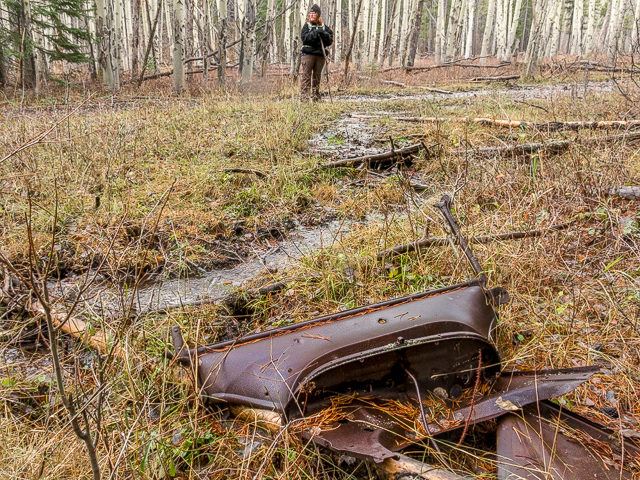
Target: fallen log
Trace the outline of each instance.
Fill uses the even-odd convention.
[[[470,123],[482,125],[489,125],[512,128],[530,128],[550,130],[560,130],[565,129],[569,130],[611,128],[618,128],[640,126],[640,120],[633,120],[595,121],[573,122],[544,122],[540,123],[523,121],[496,119],[477,117],[409,117],[398,116],[389,118],[399,121],[421,123],[442,123],[446,122],[459,123]],[[351,115],[351,118],[364,119],[383,118],[381,115]]]
[[[108,335],[103,331],[97,330],[80,318],[69,315],[67,312],[52,309],[50,314],[53,325],[62,332],[79,340],[102,355],[111,354],[114,358],[125,359],[124,351],[117,345],[113,345]],[[36,308],[36,312],[46,315],[44,308],[38,303]]]
[[[512,232],[474,237],[468,240],[473,243],[488,243],[493,241],[508,240],[512,240],[538,237],[549,233],[563,230],[571,226],[575,222],[571,221],[544,229],[516,232]],[[376,256],[379,258],[393,256],[420,250],[432,246],[444,246],[449,245],[452,240],[455,244],[457,239],[451,239],[447,237],[434,237],[432,238],[424,238],[412,243],[401,245],[379,252]]]
[[[473,82],[495,81],[516,80],[520,78],[520,75],[507,75],[503,76],[494,76],[476,77],[471,79],[470,81]]]
[[[583,144],[606,143],[619,140],[624,140],[630,143],[635,143],[640,140],[640,132],[633,132],[631,133],[591,137],[584,139],[576,139],[515,145],[499,147],[486,147],[466,150],[462,153],[473,153],[485,155],[510,153],[517,154],[528,154],[535,153],[542,150],[557,152],[567,150],[571,145],[578,144]]]
[[[423,89],[431,92],[449,95],[452,95],[454,92],[449,91],[440,89],[423,86],[417,86],[417,88]]]
[[[411,478],[425,480],[464,480],[468,478],[459,475],[450,471],[424,463],[404,455],[398,454],[399,459],[388,459],[376,466],[387,478],[395,480],[402,478]]]
[[[370,163],[379,163],[396,157],[418,152],[420,149],[424,148],[422,143],[395,150],[391,150],[383,153],[345,159],[332,162],[321,165],[324,168],[330,168],[347,167],[367,162]]]
[[[627,200],[631,200],[632,201],[636,200],[640,200],[640,186],[625,186],[621,187],[614,187],[609,190],[609,195],[614,196],[618,196]]]

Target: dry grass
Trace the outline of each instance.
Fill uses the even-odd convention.
[[[52,227],[58,232],[59,275],[84,271],[107,254],[105,273],[115,280],[150,272],[194,273],[183,258],[203,267],[236,263],[223,248],[245,257],[252,252],[235,231],[252,232],[296,220],[309,225],[325,221],[327,208],[339,219],[357,219],[370,212],[377,215],[332,246],[309,255],[290,271],[274,272],[255,281],[265,283],[290,277],[303,278],[287,290],[250,302],[248,317],[232,318],[220,306],[107,321],[118,334],[126,361],[102,361],[76,344],[64,342],[66,380],[84,402],[101,388],[104,393],[98,452],[105,478],[310,478],[367,478],[369,467],[359,462],[351,467],[284,430],[272,438],[263,430],[235,422],[201,404],[186,378],[180,381],[171,373],[180,368],[163,359],[170,325],[181,325],[189,342],[211,343],[229,334],[240,334],[468,279],[471,270],[450,248],[436,247],[381,263],[374,258],[378,251],[419,238],[426,227],[431,237],[445,235],[437,212],[431,207],[443,192],[455,193],[455,213],[468,236],[539,228],[576,219],[572,228],[543,237],[473,246],[493,285],[505,286],[513,301],[500,309],[499,344],[507,366],[530,368],[599,365],[604,369],[587,384],[558,400],[573,410],[609,424],[613,428],[639,429],[640,348],[639,297],[640,232],[637,205],[606,194],[611,186],[640,183],[640,164],[637,147],[621,144],[575,145],[563,154],[518,157],[472,158],[462,152],[467,146],[514,144],[575,135],[452,124],[430,126],[400,123],[387,118],[371,121],[382,137],[421,134],[443,146],[436,154],[416,159],[415,174],[431,187],[423,193],[412,191],[403,172],[382,180],[373,189],[349,185],[361,172],[312,169],[319,159],[305,150],[307,140],[346,110],[405,111],[417,116],[489,116],[534,121],[614,118],[626,111],[619,96],[611,92],[572,95],[557,89],[552,97],[526,101],[546,109],[519,103],[501,92],[461,99],[413,100],[393,99],[383,103],[300,105],[292,101],[290,87],[254,95],[245,92],[180,99],[95,98],[53,132],[49,140],[0,164],[3,252],[18,266],[26,264],[25,236],[30,197],[36,246],[42,249],[51,242]],[[6,344],[2,361],[0,475],[7,478],[89,478],[89,463],[69,427],[46,361],[35,362]],[[41,131],[68,108],[10,105],[3,111],[0,141],[7,152]],[[25,312],[2,320],[2,341],[8,341],[18,330],[37,331],[36,322]],[[452,448],[446,452],[462,469],[481,463],[491,471],[492,460],[478,444],[473,457]],[[218,172],[229,165],[271,173],[267,180]],[[616,403],[623,416],[615,421],[594,409]],[[396,406],[410,423],[417,420],[416,406]],[[58,196],[59,224],[52,226],[52,209]],[[372,87],[352,86],[350,93],[371,93]],[[375,91],[390,91],[388,86],[377,85]],[[464,91],[468,83],[449,86]]]

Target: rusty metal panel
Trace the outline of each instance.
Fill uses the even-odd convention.
[[[267,332],[235,342],[189,350],[183,349],[179,332],[174,337],[178,359],[187,365],[197,358],[197,374],[201,391],[210,400],[271,409],[292,418],[306,415],[306,405],[319,403],[324,397],[337,392],[376,391],[383,395],[396,395],[410,388],[404,372],[406,368],[416,372],[421,388],[425,391],[440,387],[449,391],[453,388],[467,388],[473,385],[481,350],[484,374],[494,380],[498,373],[499,354],[488,338],[497,318],[491,304],[491,297],[475,280],[436,291],[398,299]]]
[[[465,423],[474,424],[510,413],[509,408],[519,408],[549,398],[565,394],[573,390],[586,381],[600,369],[596,367],[581,367],[567,369],[550,370],[538,372],[514,372],[501,376],[495,384],[492,392],[484,397],[476,400],[471,414],[469,405],[449,412],[446,418],[441,415],[429,423],[428,430],[432,435],[464,427]],[[388,458],[394,458],[397,452],[426,437],[416,435],[416,432],[406,428],[395,418],[386,413],[383,408],[370,408],[371,399],[366,402],[355,400],[343,408],[343,419],[327,426],[324,431],[316,429],[302,433],[304,437],[336,451],[379,463]],[[415,401],[415,395],[410,392],[403,395],[405,401]]]
[[[631,479],[640,472],[640,449],[625,441],[624,448],[614,432],[596,425],[588,420],[566,411],[561,411],[557,406],[547,402],[542,402],[537,406],[532,406],[520,414],[509,414],[499,419],[498,432],[498,480],[520,479],[525,480],[573,480],[596,479],[610,480]]]

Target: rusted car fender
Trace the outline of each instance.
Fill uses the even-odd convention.
[[[172,329],[176,359],[184,365],[194,369],[200,393],[209,401],[230,403],[273,410],[289,419],[308,415],[310,407],[322,405],[323,400],[336,393],[375,393],[381,397],[395,398],[414,388],[408,379],[406,371],[413,371],[423,392],[441,387],[453,395],[474,384],[477,370],[487,379],[495,379],[499,373],[500,355],[491,338],[497,320],[493,304],[502,303],[509,297],[503,289],[485,290],[477,279],[468,282],[375,304],[248,336],[240,340],[190,349],[185,348],[178,326]]]

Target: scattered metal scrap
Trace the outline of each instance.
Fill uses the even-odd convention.
[[[335,451],[383,465],[396,461],[390,472],[405,467],[399,451],[422,440],[463,428],[462,439],[469,425],[498,418],[498,478],[587,478],[583,472],[597,473],[597,478],[630,478],[629,469],[640,466],[640,451],[623,438],[617,444],[612,434],[575,415],[561,411],[543,400],[568,394],[600,370],[596,366],[553,370],[501,372],[501,355],[492,338],[497,318],[493,308],[510,300],[506,291],[499,287],[487,290],[481,267],[462,236],[451,213],[448,196],[437,204],[477,275],[475,280],[355,309],[213,345],[186,349],[178,326],[172,329],[176,360],[193,370],[202,396],[211,403],[256,408],[275,412],[303,437]],[[419,406],[421,416],[406,421],[384,410],[392,402]],[[438,412],[422,400],[439,396],[448,408]],[[329,421],[318,421],[330,408],[333,413]],[[347,399],[335,410],[336,399]]]

